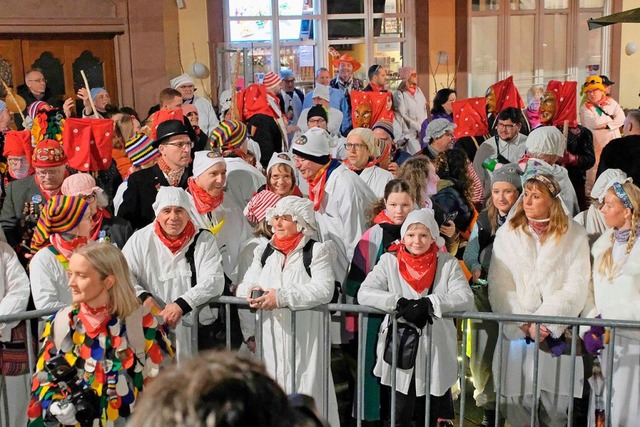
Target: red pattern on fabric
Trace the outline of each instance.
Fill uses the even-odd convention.
[[[162,243],[174,254],[178,252],[196,233],[195,227],[192,221],[190,219],[187,223],[184,230],[178,238],[172,238],[167,235],[160,225],[157,220],[154,223],[154,232],[159,238]]]
[[[268,92],[267,88],[263,85],[259,84],[252,84],[237,94],[237,105],[240,121],[245,122],[250,118],[257,114],[263,114],[271,117],[277,120],[278,116],[277,113],[272,109],[267,100]]]
[[[422,255],[416,256],[407,251],[405,245],[399,245],[397,255],[399,270],[403,278],[414,290],[420,294],[426,289],[430,289],[433,284],[437,267],[437,253],[438,249],[435,243],[432,243],[428,251]]]
[[[391,92],[376,92],[350,91],[350,99],[352,110],[352,118],[355,128],[357,122],[356,117],[358,106],[368,104],[371,108],[371,117],[367,126],[360,126],[370,128],[377,122],[382,119],[385,119],[393,122],[394,118],[394,114],[393,110],[386,108],[392,97]]]
[[[554,116],[552,118],[552,125],[557,126],[563,126],[566,119],[569,122],[568,127],[575,127],[578,125],[577,116],[577,82],[573,81],[560,82],[552,80],[547,85],[546,92],[554,92],[556,108]]]
[[[320,209],[322,201],[324,194],[324,189],[326,184],[328,168],[332,163],[328,163],[320,169],[316,176],[312,180],[308,181],[309,191],[309,198],[314,204],[314,211],[318,211]]]
[[[453,122],[457,125],[453,132],[456,139],[464,137],[485,135],[489,133],[489,128],[486,113],[486,99],[483,97],[477,97],[452,102],[453,116]]]
[[[95,172],[105,170],[110,167],[112,162],[113,138],[113,121],[109,119],[71,118],[66,120],[63,132],[64,152],[68,159],[68,165],[73,168],[83,172]]]
[[[184,124],[184,114],[182,108],[178,108],[174,110],[160,110],[156,112],[152,115],[151,136],[153,140],[157,140],[157,129],[158,125],[168,120],[178,120]]]
[[[492,87],[495,94],[496,104],[495,108],[496,114],[508,107],[512,107],[520,109],[524,109],[525,105],[513,81],[513,76],[509,76],[509,77],[496,83]]]
[[[196,184],[195,178],[191,177],[188,180],[188,191],[193,197],[196,209],[199,214],[204,214],[213,211],[223,202],[224,196],[223,190],[218,197],[211,196],[210,194]]]

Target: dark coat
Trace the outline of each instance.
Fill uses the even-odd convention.
[[[597,171],[597,177],[606,169],[615,168],[619,169],[626,173],[629,177],[633,178],[633,183],[637,185],[640,184],[640,135],[628,135],[611,141],[606,145],[602,151]]]
[[[104,231],[104,238],[109,242],[122,249],[127,241],[133,233],[133,229],[130,223],[122,218],[114,216],[102,220],[101,232]]]
[[[139,230],[154,221],[155,215],[152,206],[155,201],[158,190],[160,186],[169,186],[169,183],[158,165],[138,171],[129,176],[128,181],[127,188],[123,195],[123,201],[119,208],[118,217],[126,220],[130,223],[134,230]],[[187,180],[192,174],[191,166],[189,166],[182,175],[179,185],[182,189],[187,189]]]
[[[26,84],[23,84],[17,87],[17,94],[25,99],[26,107],[23,112],[26,118],[28,108],[32,103],[37,101],[36,97],[30,91]],[[51,91],[47,86],[42,100],[56,108],[61,108],[63,103],[61,101],[60,97],[56,97]],[[18,114],[14,114],[14,120],[18,129],[23,131],[24,127],[21,116]]]

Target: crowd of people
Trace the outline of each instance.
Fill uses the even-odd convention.
[[[425,425],[425,398],[430,398],[430,426],[453,426],[458,377],[457,325],[444,313],[476,310],[513,314],[640,320],[638,233],[640,226],[639,152],[640,108],[625,112],[608,93],[612,82],[605,76],[589,76],[579,89],[577,82],[552,82],[529,89],[526,106],[511,78],[494,83],[481,98],[458,99],[454,88],[439,89],[430,108],[412,67],[398,69],[399,89],[389,90],[390,70],[376,64],[367,69],[367,85],[353,74],[363,65],[347,54],[334,58],[335,77],[326,67],[317,69],[314,90],[303,94],[291,69],[266,73],[263,80],[235,93],[225,91],[216,109],[207,99],[194,95],[194,80],[186,73],[171,79],[145,120],[132,108],[113,106],[105,88],[79,89],[79,111],[74,113],[74,99],[54,103],[42,70],[28,70],[22,92],[28,107],[13,118],[0,100],[1,214],[0,316],[32,309],[61,309],[40,325],[40,348],[33,378],[25,361],[10,360],[4,343],[19,343],[29,331],[24,323],[0,324],[0,353],[9,411],[2,425],[120,425],[133,416],[132,425],[193,425],[232,416],[220,409],[259,397],[282,411],[277,422],[259,406],[253,414],[267,425],[323,425],[317,414],[327,413],[329,425],[349,425],[354,389],[343,403],[323,358],[332,343],[347,366],[356,356],[352,344],[364,336],[364,421],[396,426]],[[611,425],[628,425],[640,417],[640,336],[634,330],[616,335],[612,372],[604,355],[609,336],[603,327],[582,328],[573,386],[567,325],[505,322],[503,351],[496,349],[498,326],[489,321],[468,322],[475,402],[484,409],[483,425],[494,425],[496,399],[500,401],[500,414],[512,425],[528,425],[533,410],[541,425],[566,426],[571,402],[598,392],[589,386],[595,367],[612,382]],[[360,324],[348,313],[332,314],[329,343],[323,329],[323,313],[307,309],[337,301],[371,306],[391,314],[366,316]],[[199,351],[231,343],[245,357],[232,361],[223,353],[194,354],[195,329]],[[283,393],[314,398],[313,410],[291,412]],[[222,294],[247,298],[248,308],[210,306],[209,301]],[[222,398],[225,378],[253,383]],[[579,422],[597,422],[603,408],[586,405]],[[392,317],[398,318],[398,343],[391,340]],[[259,348],[265,369],[244,358],[255,357]],[[424,380],[428,365],[432,372],[428,390]],[[248,415],[239,409],[234,426]],[[392,353],[397,353],[397,371],[392,371]]]

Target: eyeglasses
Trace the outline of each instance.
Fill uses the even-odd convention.
[[[24,158],[8,158],[7,161],[8,164],[13,166],[17,166],[19,164],[23,164],[28,163],[28,161],[26,157]]]
[[[95,192],[91,194],[87,195],[81,195],[82,198],[89,203],[92,203],[96,198]]]
[[[179,149],[184,150],[182,149],[188,148],[190,149],[194,147],[194,143],[191,141],[188,141],[184,142],[168,142],[161,145],[168,145],[176,147]]]
[[[193,85],[184,85],[180,86],[180,88],[185,89],[191,90],[195,90],[195,86]]]
[[[313,118],[315,119],[310,119],[309,118],[308,123],[313,124],[317,124],[326,123],[326,120],[322,118]]]
[[[353,149],[358,151],[367,147],[365,144],[356,144],[346,143],[345,146],[346,150],[350,150]]]
[[[45,78],[42,78],[38,79],[28,80],[28,82],[43,83],[47,83],[47,80]]]
[[[498,123],[497,127],[499,128],[506,129],[512,129],[518,126],[517,124],[508,124]]]

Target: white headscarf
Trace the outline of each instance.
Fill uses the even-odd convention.
[[[279,216],[291,215],[293,221],[297,223],[298,227],[298,231],[302,231],[306,236],[313,235],[317,230],[317,226],[315,218],[315,213],[313,209],[313,204],[310,200],[296,196],[286,196],[278,201],[274,208],[267,208],[266,215],[267,222],[270,222],[272,217]]]
[[[401,228],[401,236],[403,239],[410,225],[420,223],[427,227],[431,234],[434,241],[439,248],[445,245],[445,241],[440,235],[440,231],[434,216],[434,210],[426,208],[425,209],[415,210],[410,213],[406,218]]]

